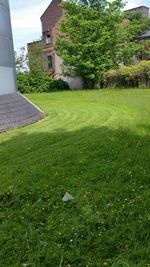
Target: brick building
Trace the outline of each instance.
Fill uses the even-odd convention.
[[[149,8],[145,6],[139,6],[131,9],[129,9],[124,12],[141,12],[144,16],[148,17],[149,15]]]
[[[66,81],[67,81],[71,89],[81,89],[83,85],[82,81],[79,77],[74,78],[68,77],[63,77],[61,74],[61,68],[62,60],[59,58],[54,50],[54,46],[56,42],[56,36],[58,32],[58,25],[60,21],[64,18],[64,12],[62,8],[60,6],[61,0],[52,0],[52,1],[45,11],[42,15],[41,17],[42,31],[42,36],[43,56],[43,62],[44,70],[50,74],[54,79],[58,79],[61,78]]]
[[[141,6],[131,9],[130,9],[125,12],[141,12],[144,16],[149,17],[149,8],[145,6]],[[137,36],[136,38],[139,42],[145,40],[150,40],[150,30],[147,30],[146,32],[141,35]],[[146,53],[142,53],[140,59],[141,60],[150,60],[150,55]],[[148,52],[149,50],[150,52],[150,45],[148,45],[146,49],[144,50]]]
[[[64,16],[63,11],[60,7],[61,0],[53,0],[41,17],[42,31],[43,54],[44,60],[48,64],[44,64],[44,70],[51,74],[54,78],[58,75],[60,71],[58,67],[59,61],[56,55],[54,50],[54,46],[56,41],[57,29],[58,23],[62,20]]]
[[[42,51],[43,67],[45,71],[51,75],[54,79],[58,79],[61,78],[66,81],[67,81],[71,89],[81,89],[83,84],[81,79],[77,77],[75,78],[67,77],[63,77],[61,74],[61,67],[62,61],[57,55],[54,49],[54,46],[56,42],[56,38],[58,31],[58,25],[60,21],[64,18],[64,12],[62,8],[60,6],[61,0],[52,0],[52,1],[45,11],[42,15],[41,17],[42,33],[42,39],[41,41]],[[127,12],[142,12],[143,15],[148,16],[149,16],[149,8],[145,6],[141,6],[128,10],[124,11]],[[146,39],[150,39],[150,31],[149,31],[143,35],[139,36],[139,39],[142,40]],[[28,50],[32,52],[32,44],[35,48],[36,44],[35,42],[28,44]],[[125,24],[129,22],[130,21],[126,20],[124,22]],[[39,45],[39,42],[37,42],[37,45]]]
[[[57,55],[54,49],[54,46],[56,42],[56,36],[58,32],[58,25],[60,21],[64,18],[64,12],[62,8],[60,6],[61,0],[52,0],[52,1],[45,11],[42,15],[41,17],[42,33],[42,40],[37,42],[33,42],[28,44],[28,48],[29,54],[33,52],[35,48],[36,50],[36,44],[38,47],[41,41],[42,51],[43,69],[48,73],[55,79],[59,79],[60,78],[66,81],[69,85],[71,89],[82,89],[83,85],[83,84],[82,80],[78,77],[73,78],[71,77],[63,77],[61,73],[61,67],[62,61]]]

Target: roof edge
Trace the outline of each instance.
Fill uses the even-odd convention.
[[[51,1],[51,2],[43,13],[40,18],[40,21],[44,15],[51,5],[54,0]]]
[[[141,8],[145,8],[149,10],[150,10],[150,8],[146,6],[142,5],[141,6],[137,6],[137,7],[125,10],[125,12],[126,12],[134,10]]]

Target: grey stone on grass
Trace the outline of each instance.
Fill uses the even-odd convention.
[[[62,200],[65,202],[69,201],[74,199],[74,197],[67,192],[66,192],[63,197]]]

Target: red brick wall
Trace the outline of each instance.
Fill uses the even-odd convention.
[[[124,11],[127,12],[141,12],[144,16],[148,17],[149,15],[149,8],[145,6],[142,6],[138,7]]]
[[[59,6],[61,2],[61,0],[53,0],[41,17],[42,27],[42,31],[44,32],[48,31],[51,32],[52,28],[57,24],[58,20],[62,17],[63,13],[63,10]]]
[[[59,21],[63,19],[64,15],[64,11],[63,10],[60,6],[61,0],[53,0],[41,17],[42,28],[43,34],[42,32],[43,50],[44,66],[44,70],[48,72],[49,74],[54,75],[55,71],[55,54],[54,47],[56,40],[56,36],[58,32],[57,28],[58,28]],[[53,59],[53,68],[49,69],[48,68],[47,63],[47,59],[48,55],[52,55]],[[51,35],[52,41],[50,44],[46,44],[46,37],[47,35]]]

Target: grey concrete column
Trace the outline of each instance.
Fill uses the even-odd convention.
[[[16,87],[16,82],[15,65],[14,52],[12,34],[11,23],[9,5],[9,1],[7,0],[0,0],[0,95],[8,94],[16,92],[17,88]]]

